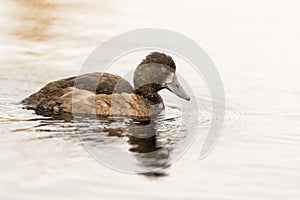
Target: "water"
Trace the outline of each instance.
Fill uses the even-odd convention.
[[[298,1],[254,1],[248,2],[226,1],[191,1],[182,6],[182,2],[168,1],[151,1],[147,2],[133,1],[68,1],[16,0],[8,2],[1,1],[0,65],[1,69],[0,80],[0,170],[1,177],[0,181],[1,199],[132,199],[299,199],[300,171],[300,141],[299,132],[300,107],[299,60],[297,54],[300,50]],[[91,51],[106,39],[121,32],[142,27],[154,27],[170,29],[186,35],[201,45],[214,61],[222,78],[226,94],[226,108],[218,107],[224,109],[226,114],[222,136],[212,153],[202,161],[198,159],[200,149],[210,124],[219,124],[218,112],[212,111],[208,94],[202,83],[191,82],[196,85],[200,83],[203,93],[198,97],[200,118],[198,122],[199,132],[192,145],[182,157],[157,173],[136,175],[115,171],[101,164],[90,155],[81,144],[78,134],[81,130],[93,132],[92,122],[76,123],[51,120],[35,115],[32,111],[24,110],[18,103],[21,99],[39,89],[47,82],[76,74]],[[83,136],[95,146],[109,151],[112,142],[135,158],[139,155],[138,149],[133,149],[137,141],[131,141],[124,131],[109,129],[102,136],[101,140],[88,133]],[[175,130],[181,115],[177,108],[177,103],[171,102],[167,107],[166,115],[170,120],[161,119],[155,130],[161,133],[159,140],[162,144],[175,145],[187,134],[183,129],[177,133],[182,133],[182,138],[167,134]],[[130,69],[137,64],[144,52],[138,52],[118,61],[116,65],[123,63],[125,69]],[[192,76],[184,71],[183,63],[177,58],[178,69],[182,76]],[[163,97],[171,99],[172,94],[165,92]],[[123,125],[128,128],[130,122],[125,121]],[[97,133],[99,126],[95,126]]]

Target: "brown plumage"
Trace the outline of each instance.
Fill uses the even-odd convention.
[[[139,119],[145,119],[149,120],[151,116],[155,115],[164,109],[162,98],[158,93],[159,90],[167,88],[183,98],[189,100],[177,81],[175,74],[176,67],[172,58],[162,53],[154,52],[146,57],[141,63],[135,71],[134,80],[134,90],[128,81],[119,76],[107,73],[90,73],[50,82],[37,92],[22,100],[27,109],[35,110],[37,114],[64,119],[72,117],[72,113],[98,115],[123,115],[135,117]],[[173,91],[170,86],[173,82],[180,88]]]

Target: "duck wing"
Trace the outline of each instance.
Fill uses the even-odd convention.
[[[119,76],[107,73],[87,73],[89,74],[85,74],[55,81],[53,82],[57,87],[62,88],[74,87],[81,90],[85,90],[93,92],[97,94],[104,94],[121,93],[123,92],[128,93],[132,93],[133,89],[129,82],[123,78]]]

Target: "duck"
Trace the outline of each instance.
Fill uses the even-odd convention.
[[[26,109],[33,110],[39,115],[54,117],[59,117],[63,119],[66,114],[82,114],[104,116],[129,116],[138,119],[148,120],[153,116],[155,116],[165,109],[164,103],[162,97],[158,92],[163,89],[167,89],[179,97],[189,101],[190,98],[178,81],[176,74],[176,66],[172,57],[162,52],[152,52],[143,59],[134,72],[133,81],[134,87],[125,79],[120,76],[108,73],[98,72],[89,73],[58,80],[50,82],[38,91],[25,98],[21,102]]]

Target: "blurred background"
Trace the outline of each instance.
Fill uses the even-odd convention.
[[[192,0],[183,1],[93,0],[14,0],[10,1],[0,0],[0,70],[0,174],[0,199],[7,199],[169,199],[300,199],[300,126],[300,84],[299,80],[300,66],[299,54],[300,50],[300,3],[295,0],[260,0],[247,1],[229,0],[225,1],[217,0],[206,1]],[[54,121],[46,121],[32,112],[22,109],[18,102],[50,81],[77,74],[88,55],[101,43],[117,34],[137,28],[158,28],[169,29],[185,35],[199,44],[208,54],[216,65],[224,84],[226,99],[226,114],[225,123],[220,141],[210,155],[202,161],[198,159],[203,136],[197,137],[192,146],[183,157],[166,169],[162,176],[135,175],[117,172],[102,165],[92,158],[69,132],[74,132],[72,125]],[[201,112],[204,116],[199,123],[200,131],[205,132],[209,126],[204,119],[210,122],[217,121],[218,115],[206,108],[209,104],[203,96],[199,98],[203,104]],[[136,66],[145,54],[141,52],[123,60],[124,66]],[[186,78],[190,75],[179,68],[179,72]]]

